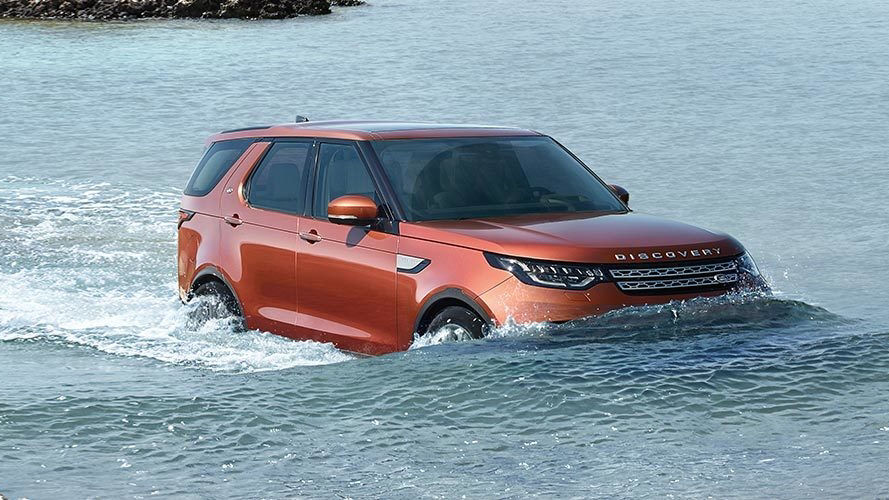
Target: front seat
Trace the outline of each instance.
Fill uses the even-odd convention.
[[[467,199],[457,179],[457,161],[453,157],[453,153],[448,151],[432,159],[418,175],[414,185],[412,197],[412,205],[415,210],[443,209],[467,206]]]

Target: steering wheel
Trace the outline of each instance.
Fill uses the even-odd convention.
[[[560,195],[552,194],[545,194],[540,197],[540,201],[546,204],[553,205],[557,205],[565,207],[569,211],[574,211],[576,207],[572,203],[558,197]]]

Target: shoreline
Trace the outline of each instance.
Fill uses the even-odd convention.
[[[238,19],[247,20],[288,19],[297,17],[327,15],[331,13],[331,7],[344,7],[364,5],[364,0],[283,0],[277,1],[253,0],[47,0],[0,0],[0,20],[41,20],[97,22],[178,19]]]

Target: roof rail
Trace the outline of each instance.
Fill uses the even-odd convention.
[[[237,132],[253,130],[266,129],[271,128],[271,126],[255,126],[251,127],[248,127],[235,129],[225,130],[219,133],[221,133],[221,134]]]

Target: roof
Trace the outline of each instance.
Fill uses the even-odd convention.
[[[271,126],[255,127],[225,131],[212,136],[208,142],[240,138],[259,137],[313,137],[358,140],[376,140],[399,139],[470,137],[514,136],[525,136],[542,135],[532,130],[509,127],[423,123],[409,123],[390,121],[371,121],[333,120],[326,121],[291,123]]]

